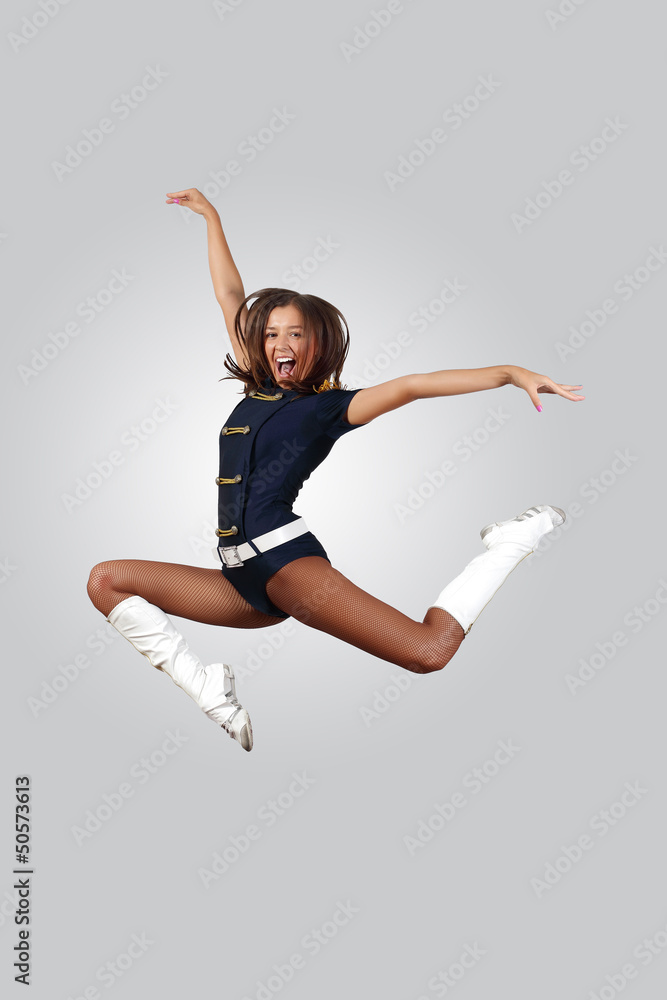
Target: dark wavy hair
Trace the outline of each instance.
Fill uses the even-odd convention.
[[[261,388],[266,377],[276,380],[265,355],[265,333],[270,314],[276,306],[294,305],[302,315],[305,331],[315,338],[315,354],[309,371],[300,379],[290,378],[291,386],[301,395],[310,395],[324,388],[346,388],[339,384],[343,366],[349,350],[349,330],[343,314],[333,305],[317,296],[280,288],[264,288],[247,296],[237,311],[234,323],[236,335],[248,359],[248,369],[243,368],[227,353],[224,367],[232,374],[224,377],[238,379],[245,383],[245,394]],[[244,334],[241,329],[240,319],[243,308],[252,298],[257,300],[249,307]],[[323,384],[333,379],[333,384]]]

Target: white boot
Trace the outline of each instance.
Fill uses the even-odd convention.
[[[432,606],[445,610],[458,621],[467,635],[476,619],[512,571],[526,556],[530,555],[543,536],[565,522],[565,513],[559,508],[543,505],[530,508],[511,520],[489,524],[479,532],[488,551],[477,556],[466,566],[462,573],[445,588]]]
[[[110,613],[106,620],[157,668],[169,674],[174,682],[184,690],[212,720],[218,724],[247,751],[252,750],[253,740],[251,723],[247,712],[236,699],[234,673],[228,664],[211,664],[205,667],[189,648],[164,612],[138,596],[131,596],[122,601]]]

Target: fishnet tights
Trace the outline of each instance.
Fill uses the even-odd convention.
[[[296,619],[317,629],[332,635],[377,657],[417,673],[426,673],[443,668],[458,649],[464,637],[463,628],[448,612],[438,608],[429,608],[422,624],[417,622],[356,586],[322,557],[308,556],[296,560],[283,567],[268,580],[265,591],[272,602]]]
[[[297,559],[280,569],[267,581],[266,592],[273,603],[298,621],[334,636],[381,659],[417,673],[427,673],[445,667],[465,637],[461,625],[443,609],[429,608],[422,624],[417,622],[354,585],[322,557],[309,556]],[[118,560],[101,563],[92,570],[88,586],[88,593],[95,607],[105,615],[128,596],[139,595],[168,614],[212,625],[243,628],[260,628],[280,623],[283,619],[267,615],[252,608],[217,569],[206,569],[176,564],[134,560]]]
[[[243,628],[255,628],[280,623],[283,619],[266,615],[252,608],[216,568],[208,569],[177,564],[135,560],[117,560],[98,564],[91,572],[88,587],[88,594],[94,606],[106,616],[116,605],[129,596],[137,595],[160,608],[168,615],[173,615],[207,624]]]

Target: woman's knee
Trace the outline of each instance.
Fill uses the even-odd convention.
[[[459,648],[461,639],[450,641],[425,643],[416,649],[409,664],[403,665],[413,672],[425,674],[441,670],[449,663]]]
[[[89,598],[96,607],[114,591],[114,562],[104,562],[94,566],[90,573],[87,585],[87,590]]]

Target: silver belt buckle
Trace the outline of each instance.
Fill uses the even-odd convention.
[[[224,565],[229,568],[242,567],[244,564],[238,553],[238,546],[218,546],[218,552],[219,556]]]

